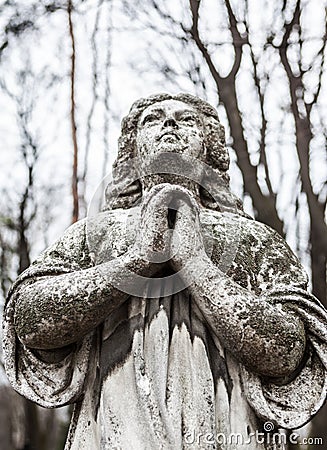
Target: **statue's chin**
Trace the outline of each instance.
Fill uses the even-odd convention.
[[[156,151],[151,155],[154,157],[157,155],[161,155],[165,153],[186,154],[188,153],[188,147],[183,144],[179,141],[178,141],[176,137],[172,137],[168,136],[168,139],[162,141],[160,145],[156,148]]]

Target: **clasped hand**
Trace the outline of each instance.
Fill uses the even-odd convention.
[[[167,183],[163,183],[152,188],[145,197],[142,204],[141,213],[140,227],[135,245],[135,251],[142,259],[152,263],[160,264],[167,263],[176,271],[178,271],[193,259],[199,257],[207,257],[205,251],[201,231],[199,216],[199,205],[190,191],[185,188]]]

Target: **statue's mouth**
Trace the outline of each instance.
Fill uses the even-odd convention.
[[[161,140],[163,138],[169,139],[170,138],[176,140],[180,140],[180,137],[177,132],[176,132],[172,130],[165,130],[167,131],[163,131],[158,137],[158,140]]]

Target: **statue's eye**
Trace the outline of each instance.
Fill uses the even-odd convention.
[[[148,123],[149,124],[154,122],[158,120],[159,119],[157,115],[155,114],[150,114],[148,115],[143,118],[142,125],[144,125]]]
[[[196,118],[192,115],[184,115],[186,116],[182,116],[180,120],[185,123],[188,124],[194,124],[196,122]]]

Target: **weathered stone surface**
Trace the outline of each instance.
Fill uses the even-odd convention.
[[[9,379],[19,392],[43,406],[50,407],[76,402],[66,449],[130,449],[235,448],[229,441],[232,432],[241,435],[238,448],[259,449],[272,447],[251,437],[267,420],[276,427],[298,428],[311,419],[325,400],[327,358],[326,313],[317,300],[307,292],[307,278],[298,261],[284,241],[268,227],[248,218],[228,188],[228,156],[224,146],[224,135],[215,110],[200,99],[184,94],[174,97],[163,94],[138,101],[123,122],[114,182],[107,190],[107,205],[104,211],[69,228],[61,239],[41,255],[20,277],[11,290],[6,307],[4,351]],[[139,156],[139,180],[133,180],[124,162]],[[176,155],[176,166],[166,173],[171,161],[171,154]],[[193,177],[183,177],[181,170],[191,173]]]

